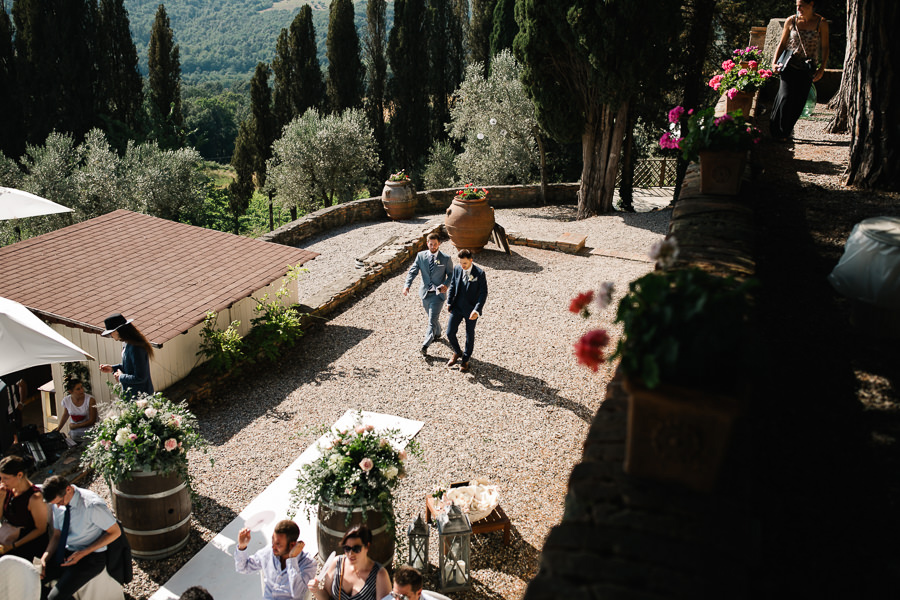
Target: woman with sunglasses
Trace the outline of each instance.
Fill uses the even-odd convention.
[[[343,555],[326,567],[323,579],[324,586],[320,589],[317,579],[312,580],[308,586],[316,600],[380,600],[391,593],[391,581],[387,570],[379,563],[369,558],[368,553],[372,540],[372,534],[366,526],[355,526],[346,532],[342,539]]]

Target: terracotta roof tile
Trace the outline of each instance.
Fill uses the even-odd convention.
[[[207,310],[220,310],[281,278],[290,265],[302,264],[315,257],[317,253],[184,224],[123,210],[117,211],[0,249],[0,295],[74,326],[87,326],[98,332],[102,330],[103,319],[114,312],[119,312],[134,320],[151,342],[162,344],[202,321]]]

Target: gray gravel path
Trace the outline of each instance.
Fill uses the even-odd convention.
[[[192,538],[187,548],[168,561],[136,562],[135,580],[127,589],[132,598],[146,598],[219,531],[318,437],[316,427],[334,422],[347,409],[366,409],[425,421],[418,438],[424,450],[424,462],[413,461],[396,497],[398,522],[403,527],[424,510],[424,496],[437,484],[486,476],[501,485],[501,504],[513,522],[512,545],[504,548],[500,532],[473,537],[474,591],[453,598],[518,599],[536,572],[539,551],[551,526],[560,520],[569,472],[581,455],[582,443],[614,369],[606,364],[597,374],[575,364],[571,345],[590,328],[607,326],[615,340],[620,330],[611,324],[614,313],[608,310],[585,321],[567,311],[570,298],[607,280],[615,281],[619,297],[629,282],[653,268],[651,264],[597,256],[577,256],[516,246],[511,257],[490,246],[475,259],[486,271],[490,294],[479,326],[471,373],[464,374],[444,366],[451,353],[446,343],[436,342],[425,359],[418,352],[426,317],[418,300],[400,295],[405,272],[398,273],[368,292],[322,327],[310,333],[278,365],[264,366],[245,377],[200,416],[204,435],[210,440],[214,467],[201,455],[192,456],[191,469],[200,499],[195,506]],[[609,215],[575,223],[567,207],[497,211],[497,221],[520,232],[584,231],[590,246],[640,253],[664,235],[670,211]],[[314,285],[332,269],[344,268],[358,250],[366,250],[404,224],[380,223],[348,227],[339,234],[314,239],[308,247],[322,253],[301,285]],[[432,536],[432,564],[437,565],[436,534]],[[108,496],[104,483],[95,481],[90,487]],[[398,558],[407,551],[401,543]]]

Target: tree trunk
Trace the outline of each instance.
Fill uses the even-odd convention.
[[[634,180],[635,165],[634,156],[634,129],[636,119],[632,113],[628,117],[626,125],[624,147],[622,155],[621,181],[619,187],[620,209],[626,212],[635,212],[633,202]]]
[[[297,220],[297,214],[298,210],[296,206],[291,206],[290,208],[291,220],[293,221]]]
[[[546,151],[542,134],[536,127],[535,129],[535,138],[538,145],[540,158],[540,204],[543,206],[547,204],[547,188],[546,165]]]
[[[847,0],[847,40],[841,84],[838,91],[828,104],[828,108],[834,110],[834,114],[830,122],[826,125],[825,130],[830,133],[847,133],[849,129],[849,107],[853,91],[853,85],[856,75],[856,58],[857,54],[856,47],[856,6],[851,0]]]
[[[624,102],[618,106],[603,104],[593,109],[586,120],[585,132],[582,137],[583,168],[578,196],[577,220],[583,219],[612,211],[616,174],[625,132],[629,102]]]
[[[894,66],[900,58],[900,51],[894,26],[900,21],[900,3],[880,0],[851,0],[856,6],[854,24],[857,52],[852,86],[855,90],[850,107],[851,136],[849,164],[844,179],[846,184],[863,188],[900,191],[900,116],[896,109],[900,100],[900,86]]]
[[[270,232],[274,230],[274,221],[273,200],[274,192],[270,190],[268,193],[269,203],[268,209],[269,213],[269,222]]]

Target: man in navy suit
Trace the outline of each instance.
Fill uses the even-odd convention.
[[[408,295],[410,286],[417,274],[421,271],[422,281],[419,291],[423,306],[428,317],[428,324],[421,350],[421,354],[426,355],[429,344],[440,338],[441,332],[439,321],[440,312],[446,298],[447,287],[453,268],[451,256],[439,251],[440,242],[439,237],[436,233],[430,233],[427,237],[427,249],[419,252],[408,272],[402,292],[404,296]]]
[[[459,264],[454,268],[448,292],[447,310],[451,313],[447,325],[447,336],[454,353],[447,365],[452,366],[461,358],[460,372],[469,371],[469,361],[474,348],[476,322],[481,315],[488,291],[484,270],[473,264],[472,252],[466,248],[458,252]],[[458,327],[464,319],[466,331],[465,351],[461,350],[457,338]]]

